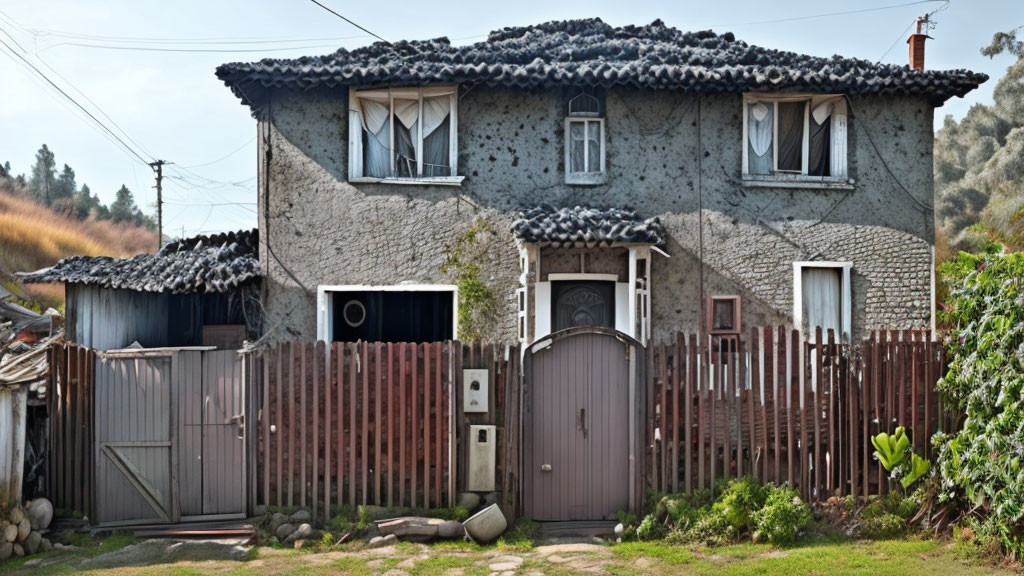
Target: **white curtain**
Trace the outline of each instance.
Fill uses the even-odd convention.
[[[841,297],[841,270],[833,268],[806,267],[802,271],[803,328],[808,329],[813,336],[815,328],[820,326],[824,336],[828,329],[833,329],[838,338],[842,333],[841,318],[842,304]]]
[[[600,172],[600,123],[595,121],[593,122],[587,122],[588,156],[588,163],[587,167],[589,172]]]
[[[772,167],[773,106],[763,102],[752,102],[748,108],[748,172],[752,174],[769,174]]]
[[[360,98],[361,116],[366,137],[363,152],[363,172],[366,177],[386,178],[390,173],[390,114],[387,105],[374,100]]]
[[[443,96],[423,99],[423,177],[451,176],[450,157],[450,140],[451,128],[450,124],[451,96]]]
[[[570,172],[577,173],[585,172],[584,148],[585,130],[585,122],[570,122]]]

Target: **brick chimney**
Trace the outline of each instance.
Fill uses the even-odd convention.
[[[930,22],[928,15],[917,18],[916,27],[916,32],[909,37],[907,41],[909,48],[909,63],[911,68],[915,70],[924,70],[925,66],[925,40],[931,37],[922,32],[922,27]]]

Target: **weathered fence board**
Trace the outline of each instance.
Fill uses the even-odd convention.
[[[50,380],[47,397],[50,446],[48,453],[49,463],[48,494],[55,508],[64,511],[76,511],[91,516],[94,474],[94,461],[92,448],[94,440],[94,397],[96,356],[93,350],[73,344],[55,344],[50,349]]]
[[[650,414],[648,476],[652,488],[665,492],[713,487],[715,479],[751,474],[763,481],[790,482],[809,500],[825,499],[832,495],[884,493],[887,488],[885,473],[871,456],[870,436],[905,425],[917,450],[929,450],[931,435],[939,429],[949,429],[954,419],[944,411],[934,384],[945,369],[944,349],[934,333],[923,331],[880,331],[855,344],[839,340],[833,332],[817,330],[805,336],[795,329],[769,327],[753,329],[748,336],[713,337],[701,347],[696,336],[678,334],[674,341],[651,346],[654,407]]]

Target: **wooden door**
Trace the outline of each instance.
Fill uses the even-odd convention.
[[[178,520],[172,497],[172,442],[170,378],[170,357],[147,358],[133,358],[97,360],[95,432],[96,436],[96,521],[98,525],[172,522]]]
[[[619,511],[629,509],[629,427],[630,423],[629,364],[624,343],[608,332],[582,332],[563,338],[553,339],[550,345],[533,353],[527,404],[525,498],[527,515],[536,521],[591,520],[614,519]]]
[[[244,383],[241,358],[235,350],[203,352],[203,419],[202,514],[207,515],[244,514],[246,499],[246,476],[244,418]]]

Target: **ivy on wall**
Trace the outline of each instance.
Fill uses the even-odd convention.
[[[445,249],[445,261],[441,271],[452,276],[458,288],[458,324],[459,332],[456,336],[461,340],[468,341],[480,339],[491,331],[497,316],[498,308],[496,292],[482,280],[480,262],[486,255],[488,242],[493,235],[491,224],[487,218],[473,223]]]

